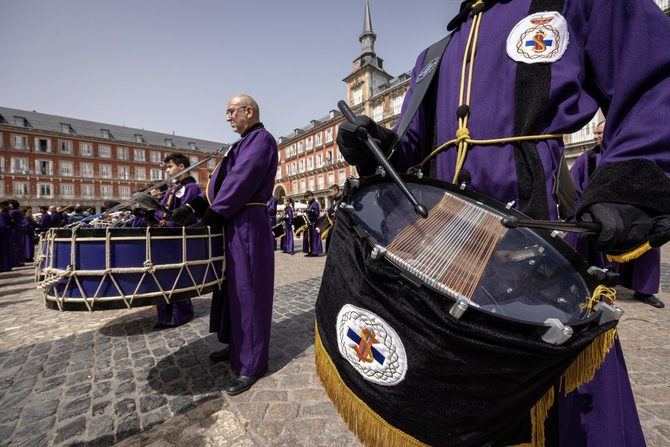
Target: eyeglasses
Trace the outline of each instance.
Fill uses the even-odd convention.
[[[233,107],[226,110],[226,116],[231,116],[239,109],[243,109],[251,106],[239,106],[237,107]]]

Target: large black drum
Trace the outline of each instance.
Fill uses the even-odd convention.
[[[225,269],[224,236],[221,229],[213,232],[208,228],[135,228],[51,229],[41,239],[38,251],[37,270],[38,286],[42,289],[47,307],[63,310],[91,310],[145,306],[203,294],[222,284]]]
[[[293,230],[295,236],[299,236],[301,233],[307,229],[309,225],[309,220],[306,214],[301,214],[294,217],[292,221]]]
[[[333,221],[327,213],[318,219],[316,226],[316,230],[319,234],[321,239],[326,239],[330,232],[333,227]]]

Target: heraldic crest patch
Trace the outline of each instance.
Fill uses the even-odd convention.
[[[515,61],[528,64],[541,63],[551,63],[560,60],[568,47],[569,39],[568,25],[564,17],[559,12],[542,12],[527,16],[516,24],[508,36],[507,40],[506,49],[508,56]]]

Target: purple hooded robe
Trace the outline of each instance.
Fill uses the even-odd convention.
[[[542,111],[532,134],[556,134],[576,132],[587,123],[600,106],[608,118],[600,166],[619,165],[631,172],[629,161],[645,158],[667,175],[670,171],[670,128],[667,124],[670,113],[670,46],[649,43],[670,41],[670,21],[652,0],[565,0],[560,12],[567,22],[569,40],[565,53],[551,65],[548,94],[541,103]],[[518,65],[507,53],[507,39],[515,25],[530,14],[531,0],[487,1],[479,32],[477,52],[475,56],[468,127],[472,139],[481,140],[515,136],[515,111]],[[558,401],[560,445],[597,447],[640,446],[645,445],[622,353],[617,340],[594,379],[566,397],[560,392]],[[403,172],[422,161],[426,147],[433,147],[455,138],[458,127],[457,115],[461,64],[473,19],[470,14],[456,29],[443,57],[436,81],[436,108],[429,111],[424,101],[391,161]],[[469,147],[463,168],[470,173],[469,187],[503,202],[522,203],[515,159],[515,146],[509,143],[490,145],[473,145]],[[546,197],[546,208],[534,216],[556,218],[556,208],[551,192],[553,184],[552,174],[556,171],[563,149],[563,139],[553,138],[533,142],[543,176],[544,191],[533,188],[532,194]],[[457,148],[453,147],[437,155],[434,168],[438,178],[451,182],[455,169]],[[426,55],[425,51],[419,55],[401,113],[406,110]],[[426,141],[428,116],[435,116],[435,144]],[[517,87],[533,89],[532,79]]]
[[[285,235],[280,238],[280,243],[282,251],[286,253],[293,254],[294,250],[294,238],[292,226],[292,222],[294,214],[293,209],[291,205],[287,205],[284,210],[284,216],[282,219],[284,226]]]
[[[313,199],[310,203],[306,211],[306,214],[309,220],[309,226],[303,233],[303,245],[302,252],[315,256],[321,254],[323,250],[321,238],[316,226],[317,225],[321,210],[319,203]]]
[[[259,122],[249,128],[233,146],[211,175],[205,195],[209,203],[209,209],[224,218],[226,267],[226,279],[222,289],[213,293],[209,331],[217,333],[219,341],[230,345],[230,363],[233,370],[240,375],[249,376],[260,375],[267,369],[274,282],[274,266],[273,239],[266,203],[272,193],[278,160],[277,144],[273,137]]]

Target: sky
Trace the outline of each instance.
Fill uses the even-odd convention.
[[[221,142],[231,142],[238,138],[225,121],[226,100],[238,93],[250,93],[260,104],[262,121],[275,137],[286,135],[335,109],[338,100],[346,97],[346,84],[341,80],[352,71],[352,62],[360,53],[359,36],[363,27],[365,0],[248,0],[244,1],[168,0],[0,0],[0,40],[3,44],[0,59],[0,105],[8,107],[163,132]],[[411,69],[419,52],[446,34],[446,25],[457,10],[461,0],[370,0],[373,29],[377,36],[375,49],[387,72],[394,76]]]

